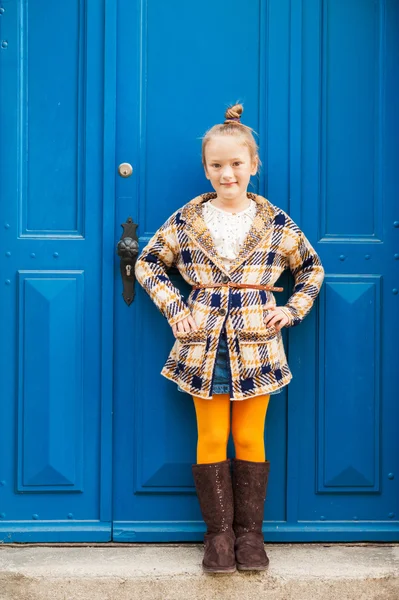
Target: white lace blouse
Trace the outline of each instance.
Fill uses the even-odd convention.
[[[231,262],[236,258],[255,217],[256,213],[256,201],[250,200],[249,206],[245,209],[237,213],[230,213],[215,206],[210,201],[203,203],[203,217],[207,226],[209,229],[218,253],[224,263],[226,270],[229,270]]]

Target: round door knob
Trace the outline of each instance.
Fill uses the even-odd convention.
[[[119,175],[122,177],[126,178],[131,176],[133,172],[133,168],[131,164],[127,163],[121,163],[118,168]]]

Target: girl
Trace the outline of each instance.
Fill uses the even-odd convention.
[[[283,347],[281,329],[299,324],[309,312],[322,284],[324,273],[319,257],[303,233],[286,213],[261,196],[246,192],[251,176],[257,173],[259,165],[258,148],[251,129],[241,123],[242,106],[238,103],[227,110],[224,123],[213,126],[202,139],[202,160],[206,175],[215,191],[198,196],[176,211],[155,234],[143,250],[136,264],[136,277],[171,325],[176,340],[161,374],[177,383],[178,389],[193,396],[198,426],[197,462],[192,468],[202,515],[207,526],[203,567],[206,572],[233,572],[237,570],[264,570],[268,565],[262,530],[264,508],[270,463],[266,461],[264,445],[264,425],[270,395],[280,392],[292,378]],[[288,266],[296,279],[293,293],[285,306],[277,306],[273,292],[283,291],[273,285]],[[186,302],[168,278],[167,269],[175,265],[183,277],[193,288]],[[232,431],[236,455],[233,461],[233,478],[227,454],[227,444],[230,431],[230,406],[232,402]]]

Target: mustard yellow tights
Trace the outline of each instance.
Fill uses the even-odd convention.
[[[232,413],[231,426],[236,455],[238,459],[256,462],[261,462],[265,460],[264,436],[264,429],[266,414],[269,402],[270,396],[266,395],[257,396],[243,401],[230,401],[229,394],[218,394],[213,396],[213,400],[205,400],[197,397],[193,397],[196,412],[198,433],[197,456],[197,463],[201,464],[219,462],[227,459],[227,445],[230,432],[230,413],[232,404]]]

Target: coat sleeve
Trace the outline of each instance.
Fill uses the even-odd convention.
[[[143,249],[136,262],[135,271],[137,280],[149,295],[152,300],[166,319],[172,325],[191,314],[180,292],[172,283],[167,274],[167,270],[176,262],[179,250],[178,243],[174,232],[173,215],[154,235]]]
[[[292,250],[288,253],[287,257],[288,265],[295,279],[295,283],[293,293],[284,307],[282,307],[285,313],[291,318],[288,327],[296,326],[305,318],[310,311],[319,292],[324,279],[324,270],[318,255],[304,234],[295,226],[297,233],[295,242]]]

